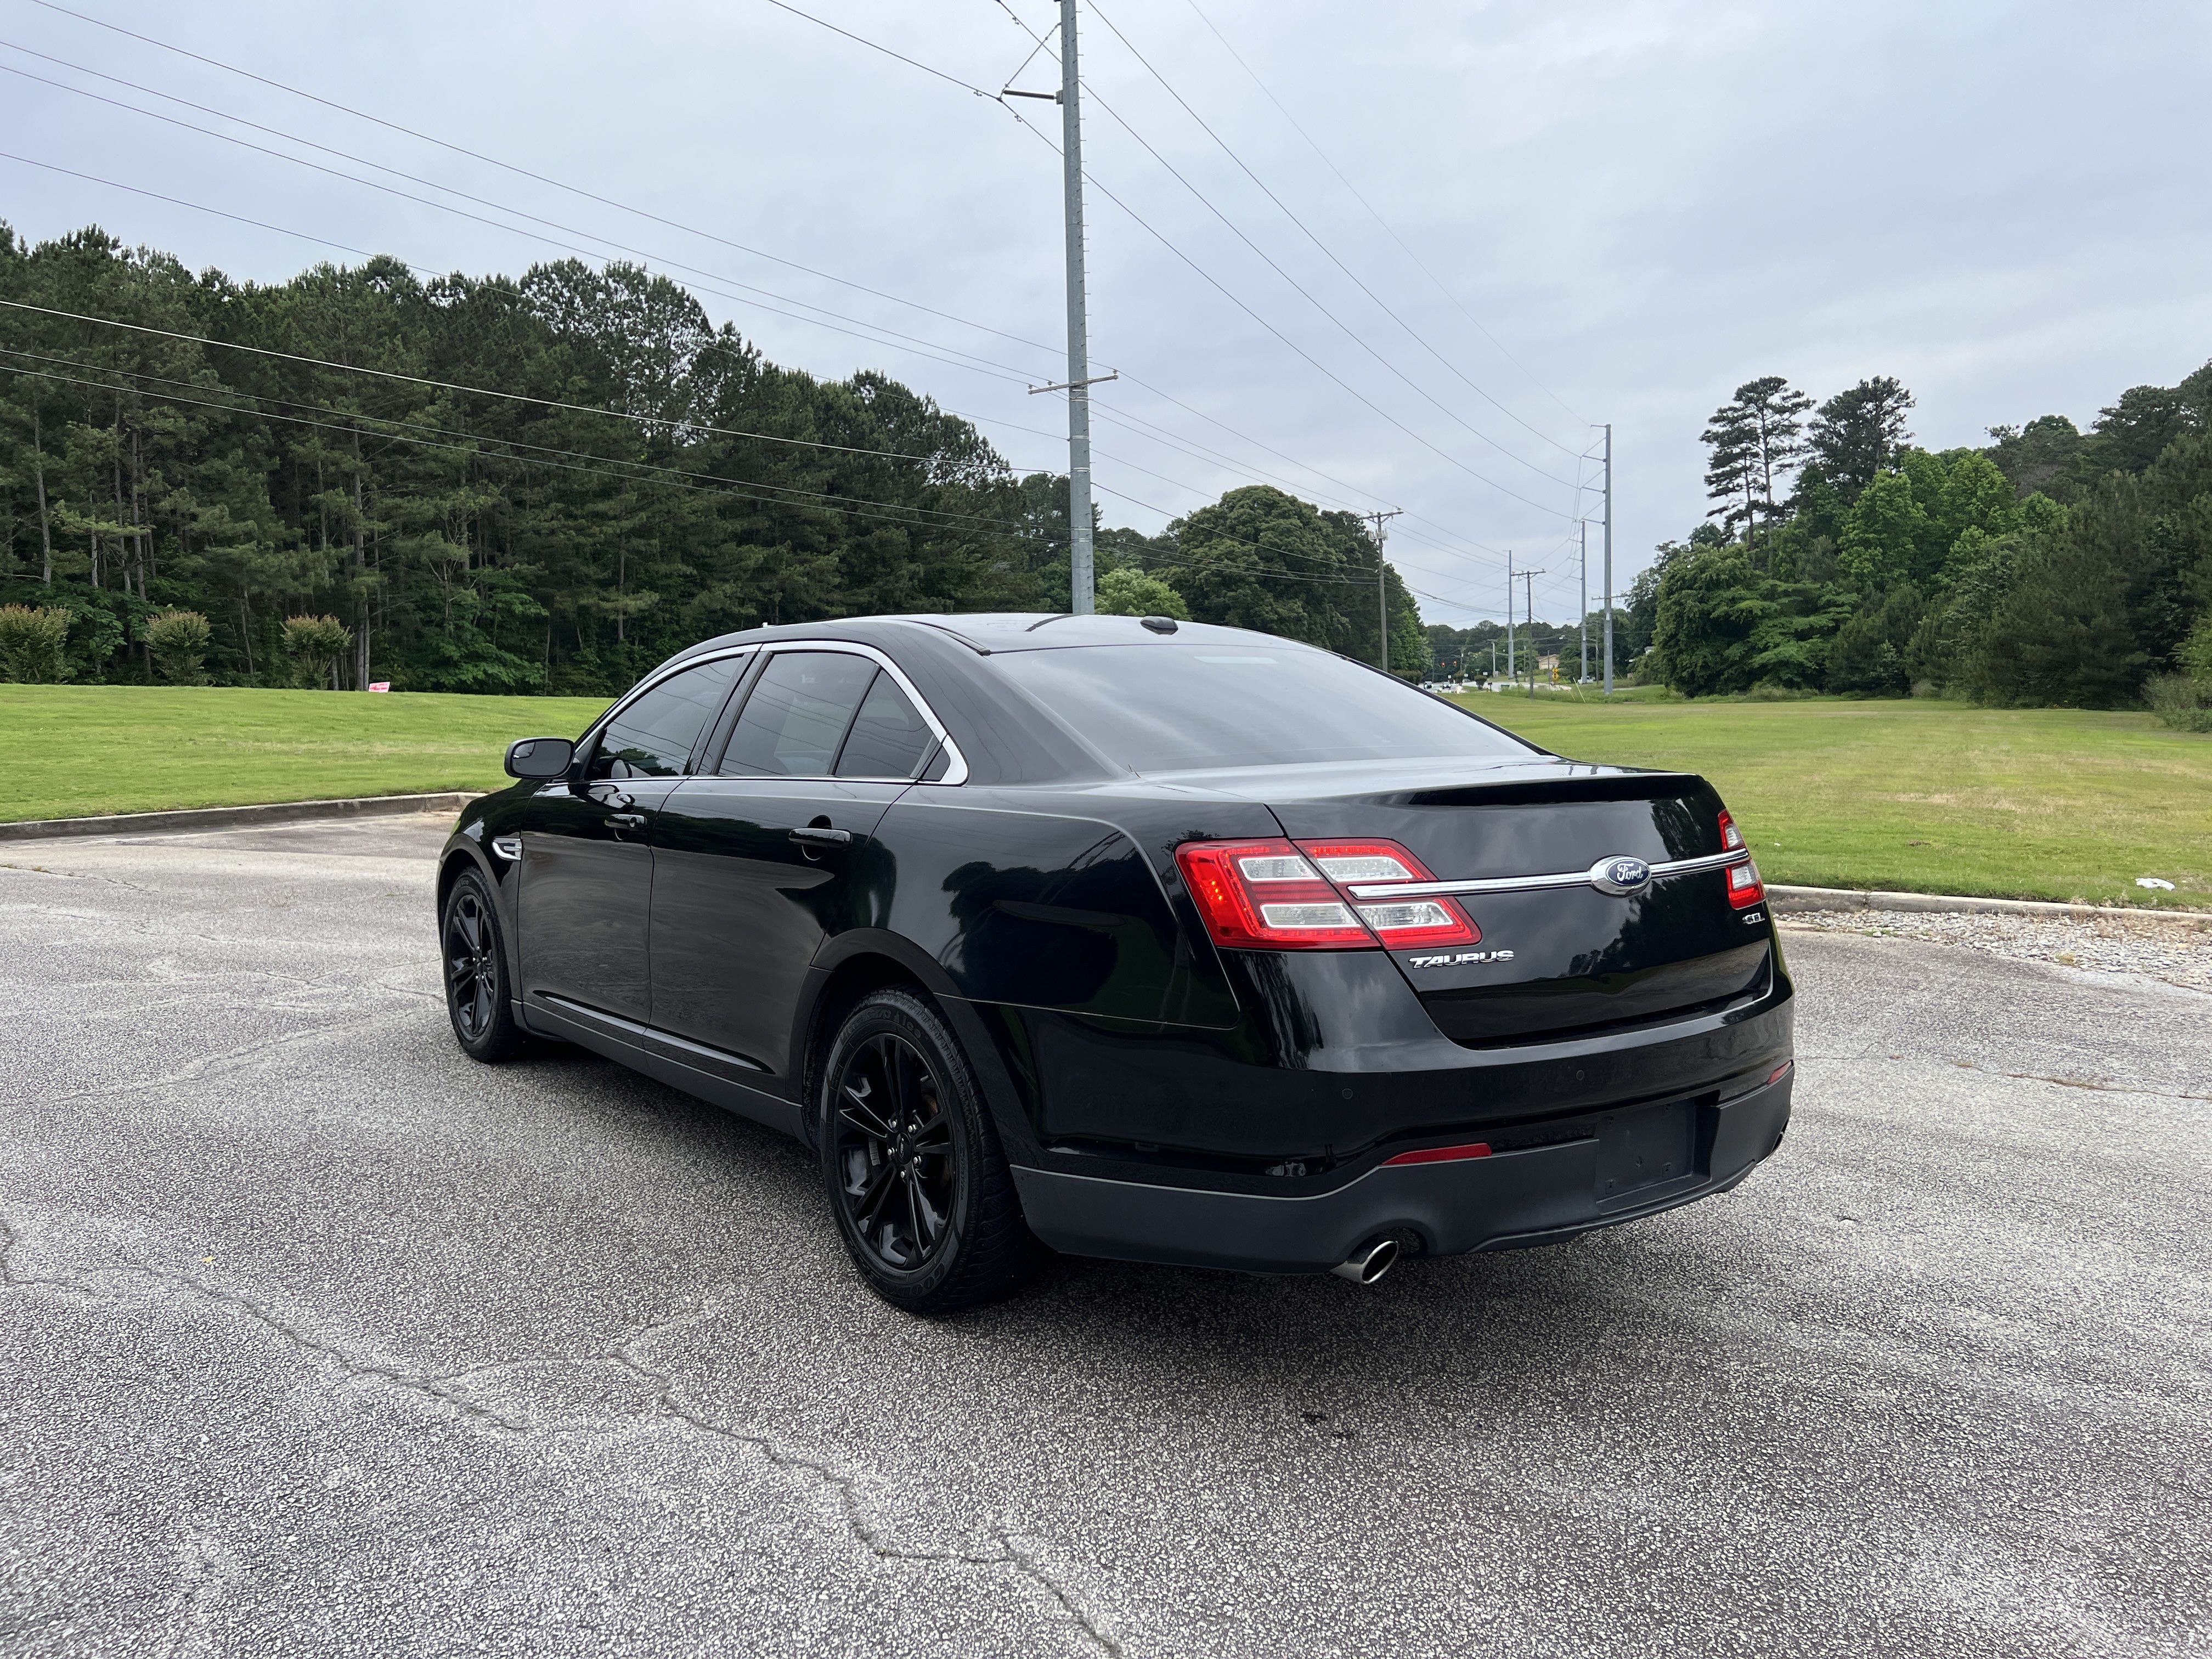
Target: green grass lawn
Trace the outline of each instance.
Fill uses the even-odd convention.
[[[2144,714],[2055,710],[1988,710],[1935,701],[1697,702],[1467,695],[1469,708],[1572,758],[1699,771],[1723,791],[1771,879],[1796,884],[2212,908],[2212,737],[2171,732]],[[578,733],[605,705],[594,699],[0,684],[0,820],[501,786],[504,744],[520,736]],[[2153,894],[2133,885],[2144,874],[2174,881],[2173,894]]]
[[[76,817],[114,812],[501,787],[504,747],[517,737],[578,734],[605,705],[605,700],[415,694],[362,695],[252,689],[0,684],[0,821]]]
[[[2212,737],[2170,732],[2147,714],[2069,710],[1996,710],[1936,701],[1627,702],[1474,694],[1458,699],[1482,715],[1574,759],[1697,771],[1715,783],[1743,828],[1768,878],[1786,884],[2212,908]],[[2172,894],[2137,889],[2136,877],[2159,876],[2177,884]]]

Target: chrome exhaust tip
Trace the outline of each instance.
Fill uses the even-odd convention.
[[[1385,1237],[1354,1252],[1350,1258],[1330,1270],[1336,1275],[1358,1285],[1367,1285],[1375,1284],[1395,1265],[1401,1253],[1400,1244],[1395,1238]]]

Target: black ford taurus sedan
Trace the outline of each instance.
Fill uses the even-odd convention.
[[[931,1313],[1002,1294],[1039,1243],[1071,1253],[1269,1273],[1333,1272],[1370,1282],[1399,1257],[1539,1245],[1726,1190],[1778,1146],[1790,1111],[1792,996],[1756,867],[1716,792],[1695,775],[1570,763],[1370,667],[1275,637],[1156,617],[989,615],[886,617],[753,630],[704,642],[662,665],[580,737],[513,744],[514,786],[469,805],[444,852],[437,891],[453,1024],[465,1050],[489,1061],[537,1036],[568,1040],[797,1136],[816,1152],[836,1220],[862,1274],[892,1303]]]

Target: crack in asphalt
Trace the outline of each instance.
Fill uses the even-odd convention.
[[[2172,1099],[2204,1102],[2212,1101],[2212,1093],[2199,1093],[2057,1074],[2042,1074],[1998,1070],[1970,1061],[1954,1060],[1948,1062],[1954,1067],[1982,1074],[2015,1080],[2039,1081],[2059,1086],[2091,1091],[2141,1095]]]
[[[44,1096],[41,1104],[59,1105],[125,1092],[161,1090],[179,1084],[223,1074],[227,1070],[275,1050],[316,1042],[416,1018],[412,1010],[387,1012],[279,1034],[202,1057],[173,1072],[151,1078],[128,1079],[69,1094]]]
[[[146,1284],[200,1303],[238,1312],[292,1348],[335,1364],[349,1382],[373,1380],[451,1407],[471,1421],[512,1434],[528,1435],[531,1425],[477,1404],[453,1389],[448,1381],[356,1358],[342,1348],[305,1330],[241,1293],[207,1284],[194,1277],[141,1264],[112,1264],[78,1275],[31,1274],[19,1270],[13,1259],[26,1240],[14,1223],[0,1216],[0,1285],[13,1289],[48,1288],[77,1295],[96,1303],[112,1301],[112,1294],[95,1281],[112,1277]]]
[[[861,1501],[862,1479],[774,1439],[720,1423],[684,1398],[676,1377],[638,1356],[638,1345],[707,1317],[703,1308],[647,1322],[624,1331],[611,1345],[580,1359],[501,1362],[447,1374],[428,1375],[357,1356],[237,1291],[208,1284],[192,1276],[139,1264],[112,1264],[78,1273],[31,1273],[15,1261],[28,1239],[15,1222],[0,1214],[0,1289],[58,1291],[100,1304],[116,1299],[102,1279],[135,1282],[243,1316],[289,1348],[337,1368],[341,1388],[363,1382],[385,1386],[434,1407],[449,1408],[471,1425],[510,1440],[533,1441],[605,1432],[605,1425],[581,1422],[551,1426],[500,1411],[467,1395],[463,1385],[501,1371],[539,1363],[570,1370],[607,1364],[632,1377],[649,1391],[640,1421],[673,1426],[757,1455],[779,1472],[802,1476],[827,1492],[847,1534],[872,1558],[888,1564],[1009,1570],[1048,1599],[1067,1626],[1109,1659],[1125,1659],[1123,1646],[1038,1559],[994,1522],[988,1528],[997,1548],[992,1552],[902,1546],[867,1515]]]
[[[593,1358],[619,1366],[652,1390],[647,1416],[677,1422],[722,1442],[756,1451],[778,1470],[799,1473],[820,1483],[833,1494],[839,1514],[852,1538],[877,1559],[893,1563],[1011,1569],[1043,1593],[1091,1646],[1115,1659],[1122,1659],[1125,1649],[1033,1556],[1022,1550],[1000,1526],[989,1528],[998,1549],[994,1554],[953,1549],[924,1549],[899,1546],[866,1516],[859,1498],[860,1480],[827,1462],[783,1446],[769,1437],[746,1432],[714,1421],[681,1398],[675,1378],[641,1360],[632,1350],[652,1337],[704,1317],[703,1310],[696,1310],[636,1327]]]

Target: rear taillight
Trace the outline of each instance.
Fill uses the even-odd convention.
[[[1290,842],[1187,842],[1176,851],[1178,866],[1215,943],[1224,947],[1262,950],[1376,948],[1378,941],[1354,915],[1349,904]]]
[[[1345,890],[1352,884],[1431,880],[1429,872],[1395,842],[1188,842],[1176,850],[1179,868],[1215,943],[1229,948],[1340,950],[1386,947],[1397,949],[1479,942],[1481,933],[1453,899],[1429,897],[1359,901]]]
[[[1455,900],[1447,897],[1425,896],[1395,900],[1352,900],[1358,915],[1388,948],[1401,949],[1478,943],[1481,933]],[[1336,842],[1304,841],[1297,845],[1333,884],[1344,889],[1353,884],[1432,881],[1433,875],[1402,844],[1384,841]]]
[[[1727,890],[1731,907],[1740,909],[1747,908],[1764,899],[1764,885],[1755,861],[1747,859],[1744,862],[1727,867]],[[1723,810],[1718,819],[1723,850],[1733,853],[1746,850],[1746,842],[1729,813]]]

